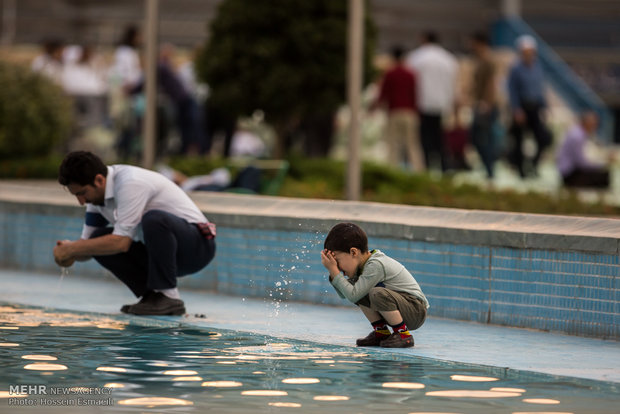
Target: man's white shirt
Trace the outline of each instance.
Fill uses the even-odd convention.
[[[455,57],[450,53],[440,46],[432,44],[428,44],[420,47],[409,54],[406,60],[406,65],[415,72],[417,82],[418,104],[419,112],[433,114],[440,114],[448,112],[452,110],[455,98],[455,91],[458,72],[458,63]]]
[[[95,229],[107,225],[106,221],[114,227],[112,234],[122,236],[126,236],[137,241],[143,241],[141,224],[142,216],[147,212],[153,210],[160,210],[170,213],[191,223],[204,223],[208,221],[196,205],[182,189],[161,174],[137,167],[126,165],[113,165],[108,167],[106,182],[104,206],[98,206],[91,204],[86,204],[86,221],[83,227],[81,238],[88,239]]]

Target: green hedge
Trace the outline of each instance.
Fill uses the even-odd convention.
[[[35,73],[25,67],[0,61],[0,159],[6,159],[20,157],[35,157],[49,154],[59,144],[68,139],[71,130],[72,102],[63,92],[61,88],[45,77]]]

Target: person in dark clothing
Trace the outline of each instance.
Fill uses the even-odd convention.
[[[536,41],[532,36],[524,35],[517,40],[517,46],[521,55],[520,61],[511,69],[508,80],[509,97],[512,114],[512,125],[510,129],[513,137],[513,149],[509,156],[509,160],[517,169],[521,177],[531,174],[536,175],[538,163],[543,153],[552,144],[552,136],[542,120],[542,113],[547,107],[544,92],[544,80],[542,68],[537,60],[536,51]],[[532,132],[537,145],[537,151],[531,162],[531,167],[528,171],[522,148],[524,133],[526,129]]]

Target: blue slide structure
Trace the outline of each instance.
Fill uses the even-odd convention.
[[[537,40],[539,60],[545,73],[546,80],[571,109],[577,113],[590,109],[596,112],[600,118],[600,127],[599,132],[602,140],[609,143],[612,141],[613,127],[613,116],[605,104],[598,96],[552,49],[524,20],[516,17],[502,19],[494,23],[492,29],[492,41],[494,47],[510,47],[515,48],[515,42],[518,37],[525,34],[533,36]]]

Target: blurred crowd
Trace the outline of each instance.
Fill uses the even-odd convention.
[[[419,47],[407,52],[402,47],[394,46],[391,52],[391,63],[384,73],[379,85],[377,96],[370,109],[382,107],[387,111],[387,121],[383,133],[390,163],[417,171],[435,169],[443,172],[451,170],[467,170],[471,168],[466,152],[468,145],[474,148],[489,180],[494,177],[496,161],[503,158],[521,178],[538,176],[539,164],[543,156],[554,156],[558,172],[566,186],[583,187],[607,187],[609,183],[608,163],[614,159],[608,156],[607,163],[590,159],[587,154],[588,141],[597,135],[599,118],[594,111],[584,111],[564,137],[556,137],[560,143],[555,154],[548,154],[555,139],[547,123],[548,107],[544,74],[538,59],[536,39],[527,35],[519,37],[516,42],[517,58],[508,70],[505,79],[500,77],[497,63],[487,35],[482,32],[473,33],[468,42],[473,65],[464,80],[458,58],[442,46],[437,33],[430,31],[423,33]],[[532,136],[534,145],[533,151],[524,150],[526,136]]]
[[[466,149],[474,148],[488,178],[494,178],[496,161],[503,158],[521,178],[536,176],[541,158],[549,152],[555,140],[547,123],[548,107],[545,78],[537,56],[537,41],[531,36],[521,36],[516,43],[518,57],[501,80],[497,63],[487,35],[483,32],[473,33],[468,42],[473,67],[464,81],[460,60],[441,45],[439,34],[429,31],[422,34],[419,47],[409,51],[395,45],[391,52],[391,63],[381,76],[371,110],[385,109],[387,120],[383,133],[387,162],[418,172],[429,170],[467,170],[472,168]],[[74,98],[77,119],[74,146],[87,147],[102,154],[112,151],[116,159],[137,159],[141,151],[141,128],[145,105],[143,65],[140,50],[142,41],[139,28],[132,26],[126,28],[112,55],[105,59],[90,45],[65,45],[55,39],[44,43],[42,53],[32,61],[32,69],[51,78]],[[174,45],[164,44],[160,47],[157,67],[158,95],[157,155],[188,154],[210,155],[214,153],[215,136],[220,137],[218,152],[223,156],[247,155],[255,157],[269,156],[268,148],[261,138],[249,131],[238,128],[237,120],[208,105],[209,87],[197,80],[194,65],[196,54],[180,59]],[[566,186],[609,186],[609,174],[606,164],[589,159],[586,153],[589,139],[596,135],[599,120],[595,112],[585,111],[564,137],[557,137],[561,143],[555,155],[558,171]],[[103,127],[108,131],[104,141],[85,143],[86,131]],[[524,151],[526,137],[532,135],[534,151]]]
[[[43,42],[41,53],[32,61],[31,69],[50,78],[72,97],[75,105],[75,130],[68,149],[91,149],[109,159],[137,160],[142,152],[141,128],[145,109],[143,57],[141,53],[142,37],[139,29],[135,26],[128,26],[124,31],[110,57],[98,52],[92,45],[66,45],[59,39],[50,39]],[[235,120],[222,121],[225,117],[217,116],[214,109],[207,106],[208,86],[198,81],[194,68],[196,49],[193,56],[183,56],[172,44],[166,43],[159,47],[157,70],[158,93],[157,102],[157,158],[169,155],[207,155],[213,152],[214,137],[223,135],[219,151],[226,157],[233,155],[263,156],[266,150],[264,142],[251,132],[237,127]]]

